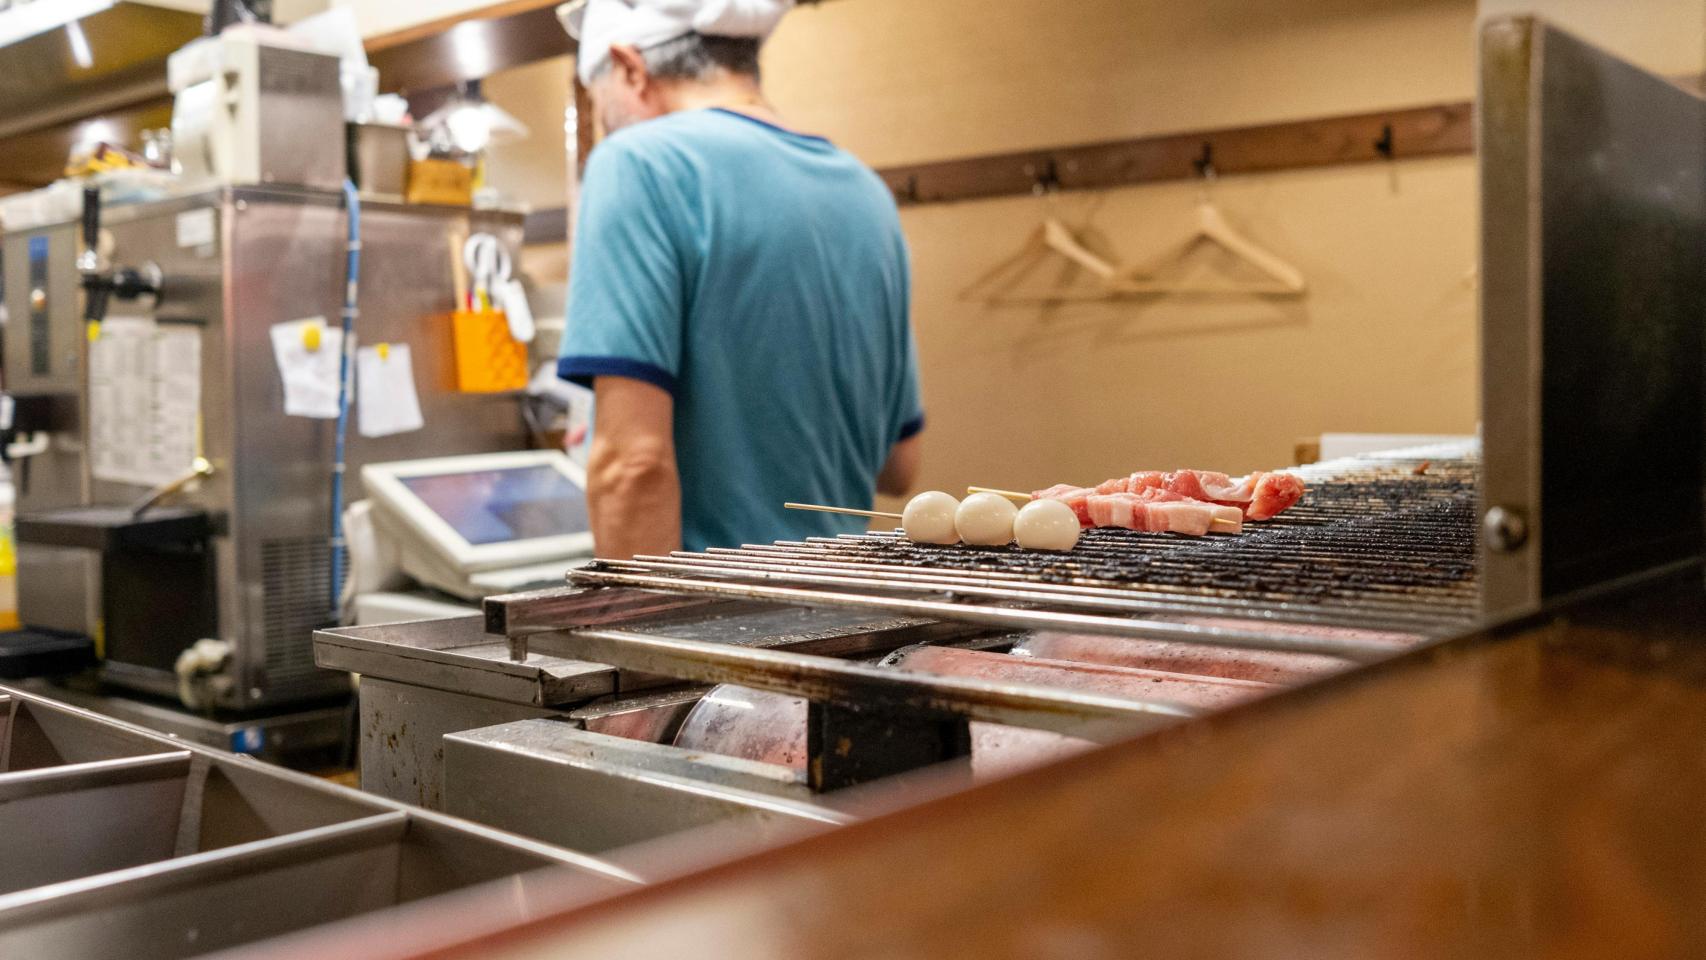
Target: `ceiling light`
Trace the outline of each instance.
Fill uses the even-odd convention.
[[[87,37],[81,26],[80,21],[72,21],[66,25],[66,30],[72,55],[79,68],[86,70],[93,66],[93,55]]]

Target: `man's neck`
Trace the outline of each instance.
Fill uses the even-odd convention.
[[[677,84],[665,94],[669,112],[717,108],[743,113],[775,123],[780,124],[781,118],[765,97],[759,84],[752,78],[725,74],[717,79],[705,82],[692,82]]]

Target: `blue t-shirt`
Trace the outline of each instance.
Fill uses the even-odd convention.
[[[630,377],[662,387],[674,396],[674,438],[681,482],[684,548],[693,550],[863,530],[862,519],[784,510],[785,500],[869,509],[877,476],[895,443],[921,430],[923,421],[909,314],[909,266],[894,199],[876,174],[823,138],[795,133],[734,112],[710,109],[676,113],[624,128],[593,150],[585,172],[570,274],[568,318],[558,369],[563,378],[586,384],[599,375]]]

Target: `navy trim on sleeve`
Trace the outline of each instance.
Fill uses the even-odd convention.
[[[925,424],[925,416],[921,413],[915,418],[904,423],[901,428],[896,442],[904,441],[921,432]]]
[[[569,356],[558,359],[557,374],[559,378],[591,388],[596,376],[617,376],[641,381],[659,387],[678,400],[678,385],[676,377],[660,367],[651,364],[622,357],[604,356]]]

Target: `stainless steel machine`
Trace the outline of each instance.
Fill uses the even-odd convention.
[[[9,233],[1,239],[9,316],[4,336],[6,390],[18,401],[18,431],[39,451],[17,461],[20,617],[27,627],[93,638],[105,682],[173,697],[180,693],[173,662],[185,648],[210,637],[228,644],[228,664],[195,693],[209,707],[248,711],[347,690],[347,678],[314,667],[310,636],[333,612],[330,543],[334,421],[289,415],[269,333],[276,324],[320,316],[335,327],[345,291],[345,209],[338,193],[279,187],[219,187],[196,195],[103,210],[98,245],[105,262],[157,281],[158,291],[113,296],[102,323],[86,325],[78,277],[79,223],[69,222]],[[458,393],[449,313],[453,303],[450,237],[482,230],[518,247],[519,215],[369,202],[363,212],[358,342],[409,344],[425,429],[375,438],[348,430],[348,500],[360,498],[360,466],[369,462],[524,448],[527,439],[514,394]],[[134,508],[152,492],[185,478],[199,455],[212,473],[140,514]],[[90,359],[104,357],[111,368],[90,370]]]

